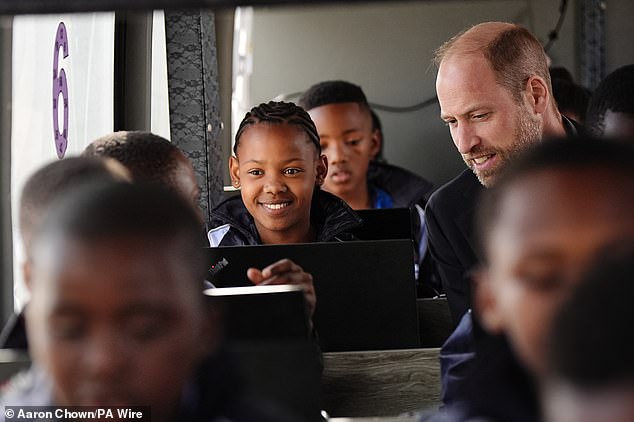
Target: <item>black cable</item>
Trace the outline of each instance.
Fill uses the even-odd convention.
[[[409,106],[401,106],[403,107],[395,106],[389,106],[370,102],[369,105],[374,109],[390,112],[396,112],[394,113],[403,112],[410,112],[420,110],[429,106],[436,104],[438,100],[436,95],[435,96],[416,104]]]
[[[565,18],[567,9],[567,0],[561,0],[559,11],[560,14],[558,20],[554,29],[550,31],[548,37],[548,41],[544,47],[544,51],[547,53],[557,39]]]
[[[433,97],[418,103],[408,106],[391,106],[374,103],[368,103],[372,108],[378,110],[397,113],[405,113],[420,110],[435,104],[438,102],[437,96],[433,96]],[[559,17],[554,29],[549,32],[548,41],[544,47],[544,51],[547,53],[557,39],[565,18],[567,9],[567,0],[561,0],[559,11]],[[303,92],[295,92],[288,94],[280,94],[277,98],[282,100],[295,99],[302,95]]]
[[[392,106],[369,102],[370,107],[374,109],[384,111],[398,113],[402,113],[415,111],[420,110],[429,106],[433,105],[437,103],[437,97],[433,95],[433,97],[418,103],[408,106]],[[286,101],[291,99],[295,99],[299,97],[303,94],[303,90],[302,92],[296,92],[288,94],[282,94],[278,95],[275,99],[277,100]]]

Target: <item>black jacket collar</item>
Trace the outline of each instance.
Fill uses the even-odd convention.
[[[321,242],[345,240],[352,240],[351,230],[361,224],[361,220],[353,210],[341,199],[334,195],[319,189],[314,192],[311,207],[311,221],[316,233],[316,241]],[[238,233],[242,241],[227,239],[227,243],[223,240],[222,244],[227,246],[241,244],[253,245],[262,243],[252,216],[248,212],[240,196],[236,196],[220,203],[211,213],[211,219],[207,228],[211,229],[228,223],[234,231]]]
[[[373,185],[387,192],[392,198],[395,207],[407,208],[417,204],[424,206],[433,187],[432,183],[421,177],[405,169],[385,163],[371,162],[368,171],[367,179],[369,184]]]

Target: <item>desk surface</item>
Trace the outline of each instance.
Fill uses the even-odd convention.
[[[362,417],[353,421],[369,421],[375,420],[389,422],[416,420],[407,418],[409,413],[426,408],[437,408],[440,403],[440,386],[439,349],[420,349],[327,353],[323,354],[324,368],[322,379],[323,405],[325,410],[334,417]],[[362,419],[371,415],[381,417],[381,419]],[[406,414],[395,419],[392,415]]]

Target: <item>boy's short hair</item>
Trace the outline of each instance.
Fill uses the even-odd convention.
[[[184,156],[181,150],[175,145],[166,139],[149,132],[137,131],[119,131],[107,135],[96,140],[86,147],[82,156],[102,156],[114,158],[123,164],[131,173],[133,180],[138,183],[144,183],[165,186],[175,186],[174,173],[178,165],[177,157]]]
[[[477,212],[477,237],[485,262],[488,258],[487,238],[499,216],[502,200],[508,189],[518,181],[532,174],[546,170],[597,170],[613,176],[611,182],[617,190],[622,192],[619,198],[623,201],[624,207],[634,204],[634,167],[631,162],[631,158],[634,154],[634,146],[590,137],[580,137],[575,139],[565,139],[546,140],[528,152],[506,167],[495,186],[483,192]],[[587,201],[605,201],[605,198],[591,198]]]
[[[315,84],[302,94],[298,102],[305,110],[309,111],[314,108],[325,105],[343,103],[357,103],[370,112],[369,104],[365,95],[360,86],[344,81],[338,80],[336,81],[326,81]]]
[[[634,119],[634,64],[624,66],[614,71],[604,78],[597,87],[589,101],[586,119],[586,124],[592,133],[598,136],[602,136],[605,128],[604,118],[607,111],[631,114]]]
[[[240,124],[236,134],[233,150],[237,156],[239,141],[242,135],[247,128],[258,123],[281,124],[285,124],[297,126],[305,132],[308,138],[315,146],[319,155],[321,151],[320,139],[314,123],[307,112],[302,108],[291,102],[281,102],[272,101],[255,106],[247,113]]]
[[[38,233],[34,237],[35,257],[42,246],[41,241],[47,239],[71,239],[83,242],[97,242],[113,238],[142,238],[150,240],[156,245],[176,241],[180,248],[180,256],[186,263],[199,290],[206,273],[203,244],[198,217],[190,205],[179,194],[158,186],[132,184],[126,183],[89,183],[63,196],[53,207]]]
[[[632,302],[634,295],[634,239],[630,238],[605,247],[584,274],[580,283],[559,311],[554,320],[548,344],[548,368],[550,376],[581,388],[605,387],[611,385],[632,384],[634,380],[634,306]]]
[[[122,177],[118,177],[108,166],[107,162],[97,157],[69,157],[62,160],[57,160],[42,167],[32,174],[26,182],[22,190],[19,206],[19,229],[27,251],[30,249],[30,242],[33,234],[37,231],[38,227],[49,208],[59,197],[69,191],[89,182],[122,180]]]

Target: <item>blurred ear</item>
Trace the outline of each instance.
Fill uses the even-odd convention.
[[[32,281],[31,283],[32,273],[32,267],[30,261],[28,259],[22,263],[23,279],[26,287],[30,295],[31,291],[31,289]]]
[[[495,293],[493,284],[486,269],[478,269],[473,275],[474,306],[476,315],[485,329],[492,334],[500,334],[503,330],[503,325],[497,297]]]
[[[239,163],[237,158],[233,156],[230,156],[229,161],[229,165],[230,175],[232,182],[232,186],[235,188],[239,188],[240,186]]]
[[[370,152],[373,159],[378,155],[381,149],[382,139],[381,133],[378,129],[374,129],[373,131],[372,129],[372,134],[370,139],[371,143],[371,148]]]
[[[325,180],[328,170],[328,164],[326,155],[322,154],[318,157],[318,161],[316,165],[316,183],[318,186],[322,186]]]

